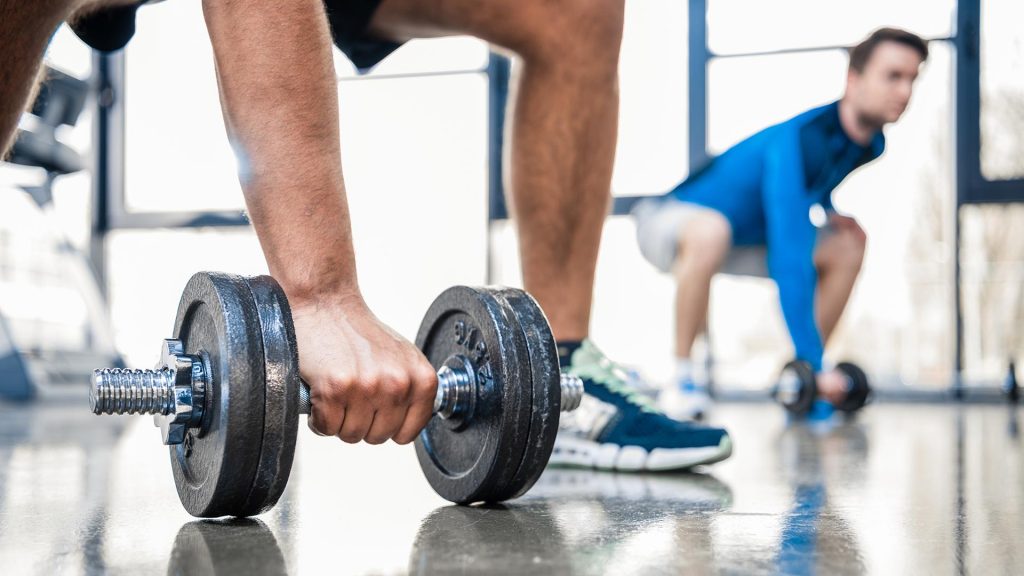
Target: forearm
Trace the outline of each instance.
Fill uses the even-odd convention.
[[[786,245],[784,249],[779,249],[782,245],[777,243],[775,251],[769,248],[769,270],[778,287],[780,305],[795,351],[796,357],[811,363],[815,370],[820,370],[823,356],[823,344],[815,319],[814,303],[817,275],[809,257],[805,262],[800,259],[800,245]]]
[[[248,0],[244,2],[204,0],[204,11],[213,47],[226,128],[239,160],[239,177],[249,212],[271,271],[293,300],[359,295],[349,219],[340,159],[337,89],[326,17],[320,0]]]
[[[780,295],[780,303],[797,358],[810,362],[816,371],[821,371],[824,350],[820,333],[815,322],[814,305],[814,290],[788,285],[785,280],[780,284],[777,279]],[[793,284],[806,282],[805,278],[800,277],[789,280]]]

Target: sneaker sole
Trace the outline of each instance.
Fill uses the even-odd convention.
[[[632,471],[658,471],[685,470],[696,466],[712,464],[728,458],[732,452],[732,444],[730,436],[724,436],[717,446],[669,449],[659,448],[649,451],[637,446],[622,446],[610,443],[600,443],[583,439],[558,437],[548,464],[554,466],[583,467],[605,470]]]

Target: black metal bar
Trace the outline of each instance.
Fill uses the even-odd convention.
[[[231,227],[250,226],[250,221],[243,212],[196,212],[124,212],[114,215],[111,220],[111,229],[142,229],[165,228]]]
[[[964,398],[963,368],[964,363],[963,326],[962,277],[960,257],[961,240],[960,235],[960,209],[968,200],[973,183],[980,179],[980,64],[980,0],[958,0],[956,21],[955,91],[954,95],[955,117],[954,121],[955,171],[955,199],[953,220],[955,335],[955,358],[952,391],[955,398]]]
[[[503,168],[505,115],[507,110],[511,63],[508,58],[492,52],[489,56],[487,71],[488,83],[488,211],[485,243],[486,273],[486,283],[491,285],[495,281],[494,259],[491,237],[491,227],[494,221],[504,220],[509,217],[504,192],[504,175]]]
[[[688,24],[689,43],[688,50],[688,170],[691,174],[707,163],[710,157],[707,150],[708,144],[708,69],[712,54],[708,46],[708,0],[693,0],[689,3]],[[714,398],[718,399],[718,387],[714,377],[714,353],[711,343],[711,322],[706,320],[704,333],[707,345],[704,361],[708,391]]]
[[[848,45],[834,44],[832,45],[826,45],[812,46],[797,48],[788,48],[772,50],[740,52],[722,53],[708,51],[709,58],[722,59],[784,55],[802,53],[808,53],[839,50],[847,50],[851,47]],[[940,37],[926,38],[925,42],[956,42],[956,35]]]
[[[964,196],[963,204],[996,204],[1019,203],[1024,202],[1024,179],[1006,180],[984,180],[979,170],[979,180],[971,183]]]
[[[689,4],[688,23],[689,44],[688,55],[688,128],[689,132],[688,143],[689,168],[691,172],[708,161],[707,145],[707,134],[708,130],[707,119],[707,79],[708,63],[711,57],[707,42],[707,0],[691,0]]]
[[[511,63],[508,58],[491,52],[488,68],[488,206],[490,221],[508,219],[508,213],[504,192],[504,180],[503,165],[505,113],[507,108]]]
[[[124,52],[113,53],[94,52],[92,60],[95,86],[95,117],[93,125],[93,144],[94,164],[92,174],[92,208],[90,234],[90,258],[100,291],[105,297],[107,292],[107,276],[105,250],[106,235],[112,228],[111,223],[112,217],[123,204],[124,122]]]
[[[336,79],[338,83],[358,82],[378,80],[405,79],[415,79],[437,77],[442,77],[484,73],[490,71],[490,60],[496,57],[501,58],[492,53],[490,57],[488,66],[484,68],[471,68],[448,70],[417,72],[369,74],[353,76],[337,76]]]

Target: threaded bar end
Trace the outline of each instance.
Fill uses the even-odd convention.
[[[148,370],[109,368],[94,371],[90,393],[90,406],[94,414],[143,414],[166,415],[175,413],[174,370],[167,368],[156,370]]]

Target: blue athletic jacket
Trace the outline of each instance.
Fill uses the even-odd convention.
[[[763,245],[767,247],[769,273],[778,286],[781,306],[798,358],[810,361],[817,371],[821,369],[823,346],[814,318],[814,297],[817,277],[813,263],[816,229],[810,219],[810,210],[816,203],[831,212],[831,192],[849,173],[882,155],[886,143],[880,131],[865,148],[850,139],[840,125],[838,101],[806,112],[779,124],[767,128],[732,147],[668,193],[665,198],[701,205],[721,212],[731,224],[734,245]]]

